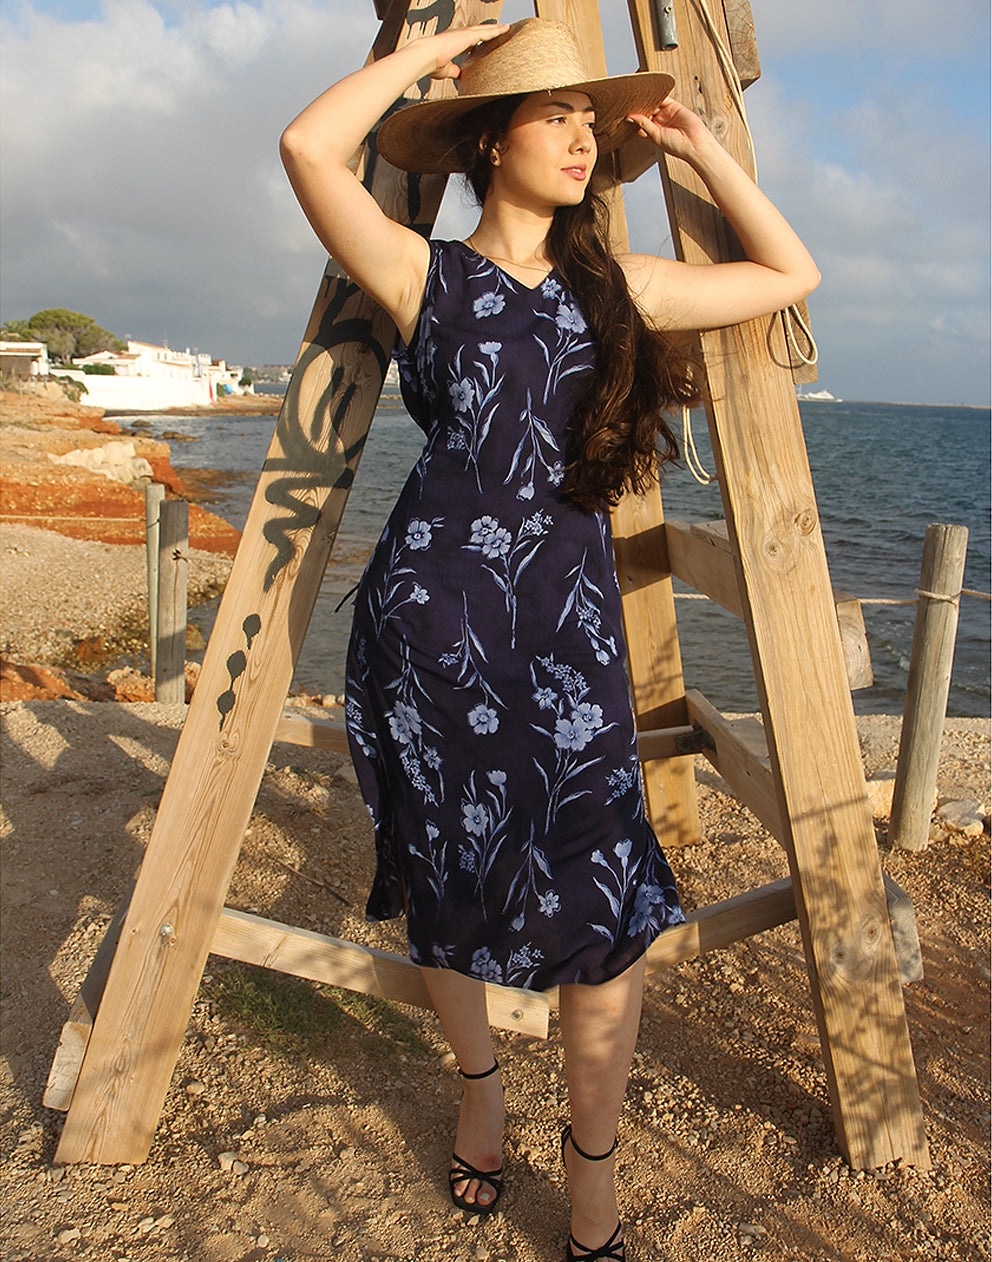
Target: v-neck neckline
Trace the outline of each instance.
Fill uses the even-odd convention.
[[[504,269],[492,259],[477,250],[465,241],[459,241],[459,244],[472,254],[488,263],[515,285],[530,292],[534,292],[540,289],[557,270],[556,266],[552,265],[548,272],[532,286],[527,284]]]

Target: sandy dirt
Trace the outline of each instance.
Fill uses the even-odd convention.
[[[214,1262],[419,1259],[461,1262],[559,1262],[567,1229],[567,1194],[556,1146],[566,1112],[556,1019],[547,1042],[510,1034],[497,1035],[507,1092],[506,1192],[493,1219],[473,1219],[451,1207],[445,1177],[460,1088],[434,1015],[280,978],[210,957],[148,1161],[138,1167],[54,1166],[63,1115],[40,1103],[59,1032],[111,916],[141,860],[183,716],[182,707],[59,700],[7,703],[3,708],[3,1058],[0,1062],[2,1257],[6,1262],[52,1259]],[[743,1258],[885,1262],[913,1258],[958,1262],[989,1258],[989,838],[935,830],[927,851],[910,855],[880,846],[882,865],[913,898],[927,976],[904,990],[933,1165],[928,1173],[904,1167],[852,1172],[838,1154],[798,932],[794,923],[650,978],[641,1035],[621,1128],[618,1182],[630,1261],[713,1262]],[[228,899],[229,905],[339,936],[403,951],[402,925],[367,926],[362,911],[372,868],[370,826],[345,758],[278,744],[273,748]],[[785,875],[783,853],[700,758],[697,777],[705,841],[672,856],[688,909]],[[962,719],[948,721],[940,776],[941,794],[989,801],[989,723]],[[868,774],[895,766],[898,720],[858,720]]]

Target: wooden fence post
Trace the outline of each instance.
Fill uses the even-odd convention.
[[[146,569],[148,600],[148,632],[150,667],[151,678],[155,681],[157,665],[157,627],[159,556],[159,523],[161,506],[165,496],[165,488],[162,484],[152,482],[145,489],[146,559]]]
[[[184,501],[163,501],[160,508],[158,561],[155,695],[156,701],[177,704],[185,702],[185,647],[188,582],[188,504]]]
[[[930,524],[926,531],[904,713],[888,837],[892,846],[909,851],[922,851],[927,846],[951,673],[968,537],[967,527],[944,524]]]

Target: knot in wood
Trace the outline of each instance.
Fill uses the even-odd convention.
[[[801,509],[796,515],[794,520],[796,527],[801,535],[806,536],[813,534],[817,527],[818,522],[817,515],[814,509],[810,508]]]
[[[727,138],[729,127],[728,118],[723,114],[719,114],[714,116],[708,120],[708,125],[711,132],[717,140],[724,144]]]

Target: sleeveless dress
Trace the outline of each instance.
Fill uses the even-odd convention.
[[[568,417],[594,361],[595,349],[576,301],[555,271],[531,290],[461,242],[432,242],[425,298],[414,337],[398,354],[403,401],[428,438],[370,560],[357,592],[346,679],[346,717],[353,764],[376,830],[377,870],[366,910],[371,921],[406,914],[411,959],[422,965],[450,968],[487,981],[534,989],[606,981],[630,966],[664,927],[684,921],[669,866],[645,817],[608,514],[585,512],[562,495]]]

